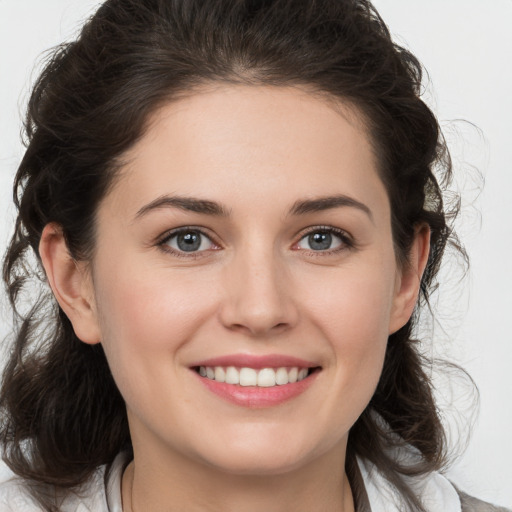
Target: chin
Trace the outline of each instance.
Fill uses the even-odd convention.
[[[220,471],[237,476],[261,476],[259,477],[280,475],[289,473],[302,467],[308,463],[302,458],[283,454],[283,456],[277,455],[274,452],[267,455],[259,453],[249,454],[242,456],[224,458],[220,460],[210,461],[210,464],[214,465]]]
[[[306,466],[326,451],[317,446],[311,438],[301,439],[288,436],[284,440],[282,434],[277,438],[270,435],[253,438],[243,436],[233,439],[228,443],[219,443],[207,450],[203,451],[202,458],[205,463],[227,473],[238,475],[269,476],[289,473]]]

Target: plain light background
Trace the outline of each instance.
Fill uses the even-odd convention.
[[[456,262],[446,266],[443,274],[447,283],[441,288],[435,323],[424,330],[433,338],[431,347],[427,342],[426,350],[457,362],[469,371],[480,391],[480,410],[467,451],[449,470],[448,475],[467,492],[502,505],[512,506],[512,441],[509,437],[512,429],[512,269],[512,128],[512,0],[384,0],[375,0],[375,4],[389,27],[396,41],[412,50],[429,71],[424,98],[440,119],[451,149],[456,177],[455,188],[463,192],[462,213],[458,229],[471,257],[471,270],[461,285],[457,283],[461,273]],[[31,84],[37,75],[35,64],[44,50],[73,37],[86,17],[92,13],[99,2],[91,0],[0,0],[0,219],[0,248],[3,253],[13,225],[14,215],[11,205],[11,184],[18,163],[23,153],[20,137],[21,121]],[[443,405],[453,440],[463,446],[466,442],[467,425],[471,417],[471,388],[460,380],[437,376],[438,395]],[[9,314],[2,299],[1,336],[9,329]]]

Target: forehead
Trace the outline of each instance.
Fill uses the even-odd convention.
[[[377,174],[375,156],[361,116],[353,106],[294,87],[223,85],[208,88],[162,106],[150,118],[144,135],[123,157],[124,164],[114,189],[122,194],[123,207],[132,211],[165,193],[217,199],[236,208],[237,202],[246,206],[248,199],[257,207],[258,202],[272,196],[283,203],[293,203],[298,196],[317,195],[322,196],[344,193],[355,195],[382,195],[382,184]]]

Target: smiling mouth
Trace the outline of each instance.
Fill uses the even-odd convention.
[[[293,367],[266,368],[258,369],[247,367],[238,368],[233,366],[226,367],[218,366],[200,366],[193,369],[202,377],[217,382],[246,387],[252,386],[265,388],[285,385],[299,382],[307,378],[313,373],[320,370],[320,367],[309,368]]]

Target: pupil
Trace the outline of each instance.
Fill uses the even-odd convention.
[[[180,250],[188,252],[194,251],[199,249],[201,242],[200,234],[196,232],[188,232],[178,236],[177,239],[177,244]]]
[[[330,248],[332,241],[332,234],[323,232],[318,232],[309,236],[310,247],[315,250],[325,250]]]

